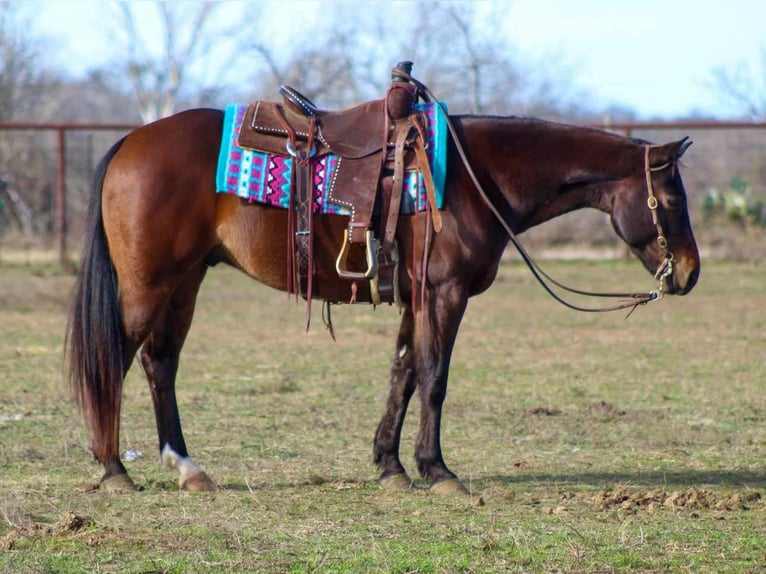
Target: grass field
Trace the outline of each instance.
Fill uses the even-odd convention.
[[[194,324],[184,352],[178,386],[182,419],[191,454],[221,486],[213,495],[178,492],[176,474],[160,467],[150,397],[140,370],[134,366],[126,382],[121,446],[144,454],[125,465],[144,491],[112,497],[93,490],[101,472],[88,451],[89,439],[62,382],[62,346],[67,301],[72,278],[46,266],[0,268],[0,572],[761,572],[766,564],[766,267],[705,261],[700,284],[691,295],[643,307],[626,320],[622,314],[592,315],[567,311],[548,298],[519,264],[508,262],[490,291],[470,303],[454,355],[442,437],[446,461],[471,489],[471,497],[443,498],[421,489],[396,494],[380,490],[371,454],[372,437],[383,408],[399,316],[395,308],[339,307],[332,314],[339,341],[333,343],[321,323],[317,304],[311,333],[303,333],[303,307],[229,269],[212,269],[203,287]],[[651,279],[635,262],[569,262],[544,265],[558,279],[583,287],[637,290],[653,287]],[[415,402],[403,433],[403,459],[414,476],[412,453],[418,406]]]

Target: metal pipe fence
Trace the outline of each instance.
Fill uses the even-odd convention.
[[[130,123],[62,123],[0,122],[0,249],[27,248],[54,249],[62,263],[70,259],[75,237],[80,237],[85,216],[91,175],[99,159],[118,138],[138,126]],[[689,197],[692,219],[697,224],[701,219],[700,207],[703,198],[713,190],[725,191],[736,180],[747,184],[751,194],[766,201],[766,122],[677,121],[673,122],[624,122],[589,124],[593,127],[661,143],[689,136],[695,143],[683,159],[683,175]],[[538,240],[549,243],[612,240],[612,234],[604,225],[603,219],[597,216],[575,225],[570,221],[554,222],[532,233]]]

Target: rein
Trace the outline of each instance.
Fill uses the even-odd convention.
[[[655,272],[654,276],[658,283],[658,289],[644,293],[626,293],[592,292],[569,287],[559,282],[543,271],[523,246],[500,212],[491,201],[475,174],[452,122],[444,106],[424,84],[406,74],[408,79],[432,101],[438,105],[446,120],[446,124],[453,139],[459,155],[465,168],[482,199],[500,224],[508,234],[510,240],[535,278],[550,296],[564,306],[573,310],[585,312],[602,312],[631,309],[626,318],[639,306],[662,299],[664,295],[664,280],[672,274],[674,257],[668,249],[668,243],[663,231],[658,214],[658,201],[655,195],[651,173],[669,168],[671,161],[656,167],[651,167],[649,161],[650,145],[645,145],[644,166],[648,196],[647,205],[651,212],[652,220],[658,232],[657,242],[663,254],[663,261]],[[549,283],[567,292],[590,297],[631,299],[615,305],[598,307],[584,307],[571,303],[555,292]],[[398,75],[406,76],[401,70],[397,70]]]

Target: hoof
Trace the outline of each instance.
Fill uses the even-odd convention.
[[[209,477],[205,472],[200,472],[190,477],[186,480],[180,483],[180,488],[188,491],[203,492],[208,492],[217,490],[217,486]]]
[[[413,488],[413,484],[407,473],[401,473],[388,476],[379,480],[380,487],[388,491],[405,491]]]
[[[450,478],[431,484],[430,491],[434,494],[441,496],[458,495],[465,496],[470,494],[461,481],[456,478]]]
[[[102,479],[99,486],[100,491],[111,494],[134,492],[138,490],[136,486],[127,474],[118,474],[116,475]]]

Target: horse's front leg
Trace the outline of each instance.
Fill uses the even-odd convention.
[[[448,469],[444,461],[441,449],[440,438],[442,408],[446,395],[450,360],[459,326],[467,305],[467,297],[459,286],[450,284],[429,289],[426,306],[415,319],[415,346],[421,409],[419,430],[415,450],[415,457],[420,474],[431,482],[431,491],[441,494],[468,493],[465,488],[453,472]]]
[[[400,461],[399,452],[401,431],[408,405],[416,387],[416,373],[415,369],[416,357],[413,346],[414,324],[412,311],[409,307],[403,312],[391,374],[391,385],[385,413],[376,431],[374,443],[374,461],[381,470],[380,485],[388,489],[408,489],[411,485],[411,481]]]

